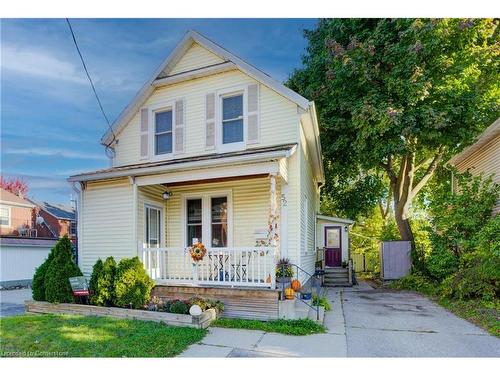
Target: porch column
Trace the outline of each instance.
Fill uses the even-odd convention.
[[[133,236],[133,243],[136,248],[135,250],[139,259],[143,260],[142,257],[142,253],[138,239],[137,226],[138,228],[138,206],[137,208],[138,200],[138,187],[136,181],[134,177],[129,177],[129,181],[132,186],[133,199],[132,200],[133,212],[132,210],[133,220],[133,226],[132,230]]]
[[[269,246],[273,247],[279,251],[280,236],[280,232],[278,224],[279,217],[278,210],[278,201],[276,185],[276,175],[271,173],[270,178],[270,210],[268,222],[269,229],[268,230],[268,234]]]
[[[280,211],[280,226],[279,230],[280,234],[280,257],[288,258],[288,182],[281,178],[281,188]]]

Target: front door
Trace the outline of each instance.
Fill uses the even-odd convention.
[[[329,267],[337,267],[341,266],[341,226],[328,226],[324,228],[325,240],[325,265]]]

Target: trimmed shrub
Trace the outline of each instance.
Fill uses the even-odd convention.
[[[122,259],[119,263],[116,270],[116,275],[114,284],[115,298],[115,305],[122,307],[143,308],[150,299],[150,294],[154,284],[150,277],[147,274],[143,266],[138,257],[136,257],[129,259]]]
[[[68,302],[73,302],[73,298],[71,286],[69,280],[70,277],[83,276],[80,270],[73,260],[72,251],[72,245],[68,237],[65,236],[58,241],[53,250],[54,256],[48,267],[44,281],[46,300],[49,302],[55,302],[59,303]]]
[[[180,300],[173,302],[170,306],[169,312],[170,311],[171,313],[182,314],[188,314],[190,306],[185,302]]]
[[[93,300],[95,296],[98,292],[98,279],[101,277],[103,269],[103,263],[101,259],[99,258],[96,262],[93,267],[92,273],[89,282],[89,289],[92,294],[91,299],[91,304],[95,304]]]
[[[47,258],[36,270],[33,278],[32,285],[32,296],[34,300],[39,301],[46,301],[45,284],[45,279],[48,268],[54,257],[54,248],[52,248]]]
[[[92,304],[103,306],[109,306],[113,305],[115,297],[114,285],[116,272],[116,263],[113,257],[108,257],[103,264],[99,258],[94,267],[95,275],[94,277],[94,271],[91,278],[91,289],[93,292],[91,299]]]

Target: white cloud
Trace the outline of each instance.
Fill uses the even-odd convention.
[[[38,51],[34,49],[19,48],[11,44],[3,44],[2,49],[1,68],[19,74],[35,76],[40,78],[61,80],[81,84],[88,84],[84,76],[81,68],[76,66],[70,62],[62,60],[54,55],[44,51]]]
[[[60,149],[40,148],[18,148],[16,149],[9,149],[2,151],[6,154],[16,155],[39,156],[56,156],[60,157],[77,159],[96,160],[105,160],[108,158],[103,154],[81,152],[69,150]]]

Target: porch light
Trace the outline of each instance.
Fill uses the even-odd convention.
[[[172,193],[168,191],[166,191],[162,194],[162,198],[165,200],[168,200],[172,195]]]

